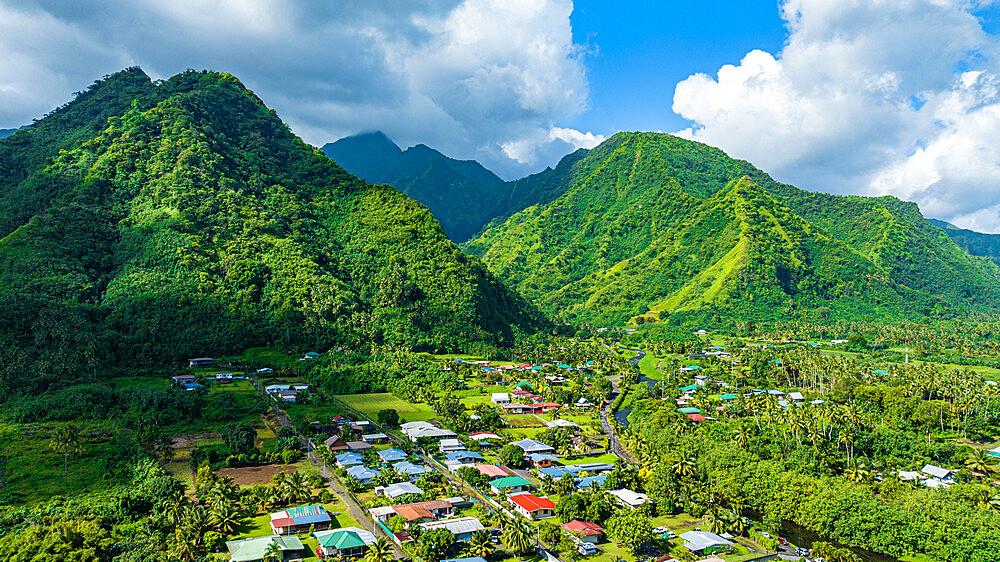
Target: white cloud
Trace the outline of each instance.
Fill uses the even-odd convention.
[[[157,79],[191,68],[227,71],[239,77],[310,143],[320,144],[364,130],[381,129],[402,145],[423,142],[460,158],[477,158],[508,176],[535,170],[507,157],[502,145],[529,139],[587,108],[588,89],[580,47],[573,43],[570,19],[572,0],[416,0],[409,2],[339,2],[305,3],[286,0],[225,1],[207,4],[190,0],[107,0],[0,2],[0,122],[0,126],[23,124],[68,100],[71,94],[103,75],[136,63]],[[534,166],[547,154],[545,147],[536,147]]]
[[[559,139],[571,145],[575,148],[579,148],[592,149],[606,140],[606,136],[599,134],[595,134],[591,132],[584,133],[575,129],[554,127],[549,130],[549,139]]]
[[[677,84],[672,109],[694,124],[678,134],[723,148],[736,157],[748,159],[780,178],[805,188],[840,193],[889,194],[918,202],[925,214],[990,231],[1000,231],[1000,150],[993,146],[1000,129],[1000,98],[996,95],[1000,64],[997,38],[985,32],[966,1],[922,0],[828,2],[824,0],[787,0],[780,8],[789,30],[788,42],[778,55],[755,50],[747,54],[739,64],[722,66],[714,77],[698,73]]]

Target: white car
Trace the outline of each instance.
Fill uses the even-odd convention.
[[[652,529],[652,533],[658,535],[660,535],[669,531],[670,530],[666,527],[657,527]]]

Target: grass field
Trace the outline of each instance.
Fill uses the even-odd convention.
[[[394,409],[399,413],[401,420],[410,421],[426,421],[436,416],[428,404],[412,404],[404,401],[389,393],[373,393],[371,394],[342,395],[337,398],[375,420],[378,411],[385,409]]]
[[[55,428],[65,424],[54,422],[39,425],[35,424],[30,425],[0,424],[0,457],[9,459],[4,469],[8,476],[3,492],[12,496],[15,500],[30,504],[46,500],[53,495],[73,496],[109,490],[119,483],[128,482],[130,475],[124,472],[113,474],[101,467],[114,459],[116,454],[109,438],[83,438],[84,452],[76,458],[69,458],[67,464],[63,456],[50,448],[50,436]],[[97,424],[77,424],[83,433],[100,429]]]

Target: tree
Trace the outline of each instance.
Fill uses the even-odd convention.
[[[652,530],[650,518],[638,510],[629,510],[612,517],[604,524],[609,537],[621,546],[630,550],[634,553],[646,542],[651,538]]]
[[[310,491],[303,475],[299,472],[292,472],[282,481],[282,486],[285,491],[291,503],[296,503],[302,501],[311,496]]]
[[[377,412],[377,420],[378,424],[383,426],[394,427],[399,425],[399,417],[398,412],[394,409],[383,409]]]
[[[263,562],[280,562],[282,559],[282,550],[280,545],[277,542],[273,541],[268,544],[263,553]]]
[[[520,559],[524,555],[530,553],[533,549],[533,543],[530,535],[527,529],[515,523],[509,526],[503,535],[503,541],[509,551]]]
[[[223,441],[230,449],[235,454],[248,453],[254,450],[256,439],[256,431],[251,427],[242,423],[233,423],[225,425],[219,433]]]
[[[242,514],[238,508],[228,501],[219,501],[213,508],[211,515],[214,526],[220,532],[227,535],[232,535],[239,526],[242,518]]]
[[[385,537],[378,537],[375,543],[369,546],[369,547],[363,559],[367,562],[391,562],[393,559],[391,546],[388,539]]]
[[[84,449],[80,439],[80,434],[79,429],[72,425],[68,425],[56,429],[52,436],[50,443],[50,448],[64,456],[64,474],[68,472],[68,458],[73,457],[83,453]]]
[[[546,521],[541,521],[537,526],[538,536],[541,541],[549,546],[553,546],[557,545],[562,535],[561,528],[554,524]]]
[[[467,550],[471,557],[476,557],[489,558],[496,548],[492,541],[489,532],[482,530],[474,533],[468,542]]]
[[[428,530],[421,533],[417,541],[418,552],[422,558],[429,562],[438,562],[454,543],[455,537],[451,531],[441,528]]]
[[[498,456],[501,464],[513,468],[521,468],[524,464],[524,452],[522,448],[513,444],[506,444],[501,450]]]
[[[969,470],[985,474],[996,471],[997,467],[994,459],[981,449],[972,449],[968,456],[964,461],[964,464]]]

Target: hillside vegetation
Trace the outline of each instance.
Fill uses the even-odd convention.
[[[561,318],[606,323],[626,320],[730,323],[798,319],[872,319],[920,317],[994,311],[1000,306],[1000,271],[992,262],[967,255],[941,231],[923,218],[915,205],[890,198],[845,197],[807,192],[779,183],[746,162],[731,159],[718,149],[663,134],[619,133],[595,149],[572,154],[554,170],[545,171],[533,180],[561,192],[549,202],[524,209],[463,245],[468,252],[480,256],[499,277],[512,282],[543,309]]]
[[[103,364],[146,365],[192,356],[215,355],[257,345],[284,345],[326,350],[330,347],[387,344],[423,351],[511,344],[520,333],[537,330],[541,315],[450,241],[428,209],[390,187],[365,184],[295,137],[273,112],[231,75],[190,71],[154,85],[140,69],[129,69],[98,82],[70,103],[0,143],[0,384],[1,391],[71,384]]]

